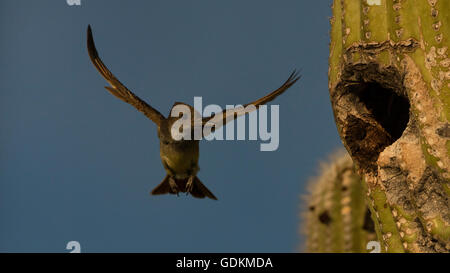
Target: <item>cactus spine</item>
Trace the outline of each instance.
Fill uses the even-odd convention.
[[[371,218],[365,203],[365,196],[362,182],[359,176],[355,172],[352,161],[345,151],[339,151],[331,156],[329,162],[322,164],[320,175],[309,182],[310,194],[306,197],[305,208],[303,210],[303,232],[306,236],[306,252],[367,252],[366,248],[367,242],[376,239]]]
[[[378,238],[384,252],[450,252],[450,93],[450,1],[442,0],[334,0],[332,10],[329,67],[329,90],[336,124],[343,143],[355,163],[367,190],[367,200],[374,220]]]

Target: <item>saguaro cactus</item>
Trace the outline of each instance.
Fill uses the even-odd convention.
[[[339,151],[331,156],[328,162],[322,164],[320,170],[320,174],[309,181],[309,194],[306,198],[306,202],[302,209],[302,232],[306,237],[306,252],[367,252],[366,247],[368,242],[376,239],[373,222],[365,202],[365,192],[361,179],[354,169],[352,161],[346,151]]]
[[[356,165],[367,186],[367,197],[382,250],[388,252],[450,252],[450,124],[450,57],[450,1],[444,0],[335,0],[332,9],[329,67],[329,91],[338,131],[345,146]]]

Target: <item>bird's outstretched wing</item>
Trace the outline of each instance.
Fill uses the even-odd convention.
[[[242,109],[235,109],[235,111],[230,111],[224,110],[220,113],[214,115],[214,116],[202,118],[202,124],[207,127],[209,126],[213,127],[213,131],[218,129],[222,124],[222,126],[240,116],[244,115],[249,112],[245,108],[250,105],[254,105],[253,111],[259,108],[259,106],[263,105],[271,101],[291,87],[295,82],[299,80],[301,76],[294,70],[286,81],[277,89],[273,91],[267,95],[259,99],[244,105]]]
[[[89,24],[87,31],[87,47],[90,58],[95,67],[111,86],[111,87],[106,86],[105,88],[112,94],[123,101],[130,104],[154,122],[159,126],[162,120],[166,119],[161,113],[149,105],[125,87],[110,71],[104,64],[100,58],[96,49],[90,25]]]

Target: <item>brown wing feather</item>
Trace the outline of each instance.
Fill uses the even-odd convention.
[[[300,77],[295,69],[286,81],[277,89],[273,91],[267,95],[259,99],[252,102],[248,103],[243,106],[244,108],[250,105],[254,105],[256,110],[260,106],[265,104],[271,101],[284,92],[300,79],[301,75]],[[228,121],[232,121],[238,117],[246,114],[248,112],[242,111],[236,112],[223,110],[222,112],[211,117],[206,117],[202,119],[202,123],[204,126],[207,122],[214,123],[218,122],[222,119],[222,125],[225,125],[228,117]],[[217,126],[213,129],[218,129]]]
[[[142,100],[137,96],[129,90],[117,79],[104,64],[100,58],[96,49],[90,25],[89,24],[87,31],[87,47],[90,59],[96,68],[111,86],[112,87],[105,87],[109,92],[118,98],[125,102],[130,104],[154,122],[159,126],[161,122],[165,118],[162,114]]]

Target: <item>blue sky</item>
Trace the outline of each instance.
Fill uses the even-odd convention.
[[[327,89],[330,1],[236,1],[177,0],[157,1],[81,0],[81,6],[68,6],[65,0],[49,1],[4,0],[0,2],[1,65],[0,70],[0,252],[67,252],[65,247],[68,241],[79,241],[83,252],[294,252],[304,239],[299,235],[300,196],[306,193],[306,180],[316,172],[318,162],[341,145],[334,122]],[[91,64],[86,51],[86,26],[92,26],[97,47],[104,62],[128,88],[166,115],[174,102],[180,101],[192,104],[194,96],[201,96],[204,104],[243,104],[260,97],[281,85],[294,68],[301,69],[302,79],[272,103],[280,105],[280,144],[277,151],[260,152],[260,141],[203,141],[200,145],[200,179],[220,200],[195,199],[190,196],[150,196],[149,192],[163,179],[165,173],[160,161],[156,126],[138,111],[109,94],[103,87],[107,84]]]

